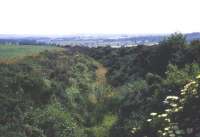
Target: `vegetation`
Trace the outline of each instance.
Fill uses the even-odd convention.
[[[0,67],[0,94],[0,106],[1,110],[0,129],[1,135],[7,137],[11,136],[38,137],[60,137],[65,136],[70,137],[79,137],[93,135],[97,132],[103,134],[102,131],[108,133],[109,128],[116,122],[116,115],[110,111],[114,108],[108,108],[111,100],[112,100],[112,88],[104,83],[100,84],[97,80],[96,72],[99,76],[98,69],[102,69],[102,66],[92,59],[84,55],[77,53],[73,53],[65,51],[52,52],[46,51],[40,54],[36,57],[32,56],[27,57],[15,64],[1,64]],[[104,76],[100,75],[99,81]]]
[[[1,62],[0,67],[0,136],[5,137],[105,137],[198,137],[200,133],[200,89],[199,85],[200,79],[200,43],[197,39],[189,44],[185,42],[185,37],[181,34],[176,33],[161,41],[159,45],[152,46],[124,47],[117,49],[109,47],[88,48],[84,47],[66,47],[66,50],[43,51],[35,56],[27,56],[16,62],[12,63],[8,63]],[[8,56],[19,57],[15,52],[11,53],[9,52]],[[11,47],[17,50],[19,54],[23,53],[19,47]]]

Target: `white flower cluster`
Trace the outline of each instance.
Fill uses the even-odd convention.
[[[177,96],[167,96],[165,100],[178,100],[180,98]]]

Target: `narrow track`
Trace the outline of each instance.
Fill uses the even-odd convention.
[[[96,80],[97,84],[105,84],[106,83],[106,79],[107,67],[106,69],[103,65],[99,64],[101,65],[98,65],[98,67],[96,71]]]

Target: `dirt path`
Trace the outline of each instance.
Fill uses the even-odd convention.
[[[96,80],[97,84],[105,84],[106,82],[106,76],[107,70],[104,66],[100,64],[99,66],[98,64],[98,67],[96,71]]]

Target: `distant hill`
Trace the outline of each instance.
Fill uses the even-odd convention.
[[[196,39],[200,39],[200,33],[198,32],[194,32],[196,33],[190,33],[186,34],[187,41],[189,41],[189,42]]]

